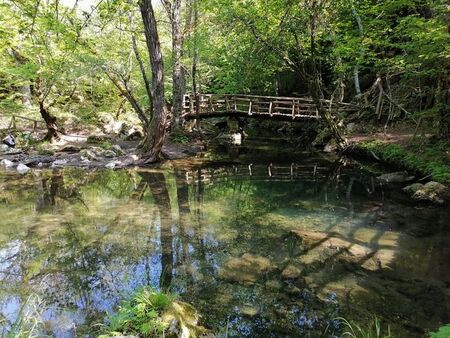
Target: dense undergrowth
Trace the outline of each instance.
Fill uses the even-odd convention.
[[[358,148],[368,153],[373,153],[383,161],[390,164],[410,170],[429,177],[434,180],[444,183],[450,183],[450,142],[441,140],[434,142],[430,140],[423,141],[422,143],[417,142],[406,145],[394,144],[388,144],[379,140],[373,140],[358,144]]]

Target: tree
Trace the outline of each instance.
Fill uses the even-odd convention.
[[[147,129],[145,141],[142,150],[144,152],[143,159],[143,163],[147,164],[155,162],[159,160],[163,144],[165,140],[166,129],[167,109],[165,101],[164,84],[164,69],[161,48],[157,29],[156,20],[151,0],[141,0],[139,4],[143,23],[148,52],[150,57],[150,61],[152,73],[152,100],[153,112],[151,120]]]
[[[163,4],[168,15],[171,27],[172,45],[172,124],[172,128],[175,129],[179,128],[181,124],[181,117],[183,106],[183,99],[185,91],[184,71],[182,65],[183,43],[184,38],[181,29],[181,8],[182,0],[163,0]]]

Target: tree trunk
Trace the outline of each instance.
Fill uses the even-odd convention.
[[[361,93],[359,75],[359,69],[358,62],[359,64],[358,60],[356,64],[354,67],[354,83],[355,87],[356,95],[360,95]],[[352,11],[352,13],[355,18],[357,22],[359,32],[361,40],[361,44],[364,34],[364,33],[361,19],[359,15],[359,14],[353,6]],[[363,50],[361,46],[360,51],[361,60],[363,57]]]
[[[153,196],[157,208],[158,208],[160,219],[161,266],[160,284],[160,288],[164,290],[169,290],[172,279],[173,260],[173,241],[172,226],[173,222],[172,217],[170,199],[164,176],[164,174],[160,172],[155,172],[153,173],[140,173],[143,179],[147,184]]]
[[[443,91],[440,98],[440,108],[439,110],[440,114],[439,131],[439,135],[441,138],[449,140],[450,138],[450,89],[446,89],[448,90],[443,90]]]
[[[152,94],[153,112],[151,121],[148,127],[146,128],[145,143],[142,148],[143,153],[143,164],[147,164],[155,162],[159,160],[163,144],[165,140],[165,136],[167,113],[167,108],[165,103],[164,90],[164,72],[162,54],[159,40],[154,12],[152,5],[151,0],[141,0],[140,5],[140,9],[143,22],[148,51],[150,58],[152,73]]]
[[[60,137],[58,133],[63,132],[58,126],[56,117],[50,114],[47,107],[45,107],[44,103],[40,101],[39,105],[40,113],[46,124],[47,129],[47,133],[45,137],[44,138],[45,141],[49,141],[58,140]]]
[[[172,49],[173,67],[172,71],[173,87],[172,93],[173,97],[172,114],[172,128],[177,130],[181,125],[181,119],[183,103],[183,97],[185,92],[182,66],[181,62],[183,45],[183,39],[180,30],[180,14],[181,0],[174,0],[173,2],[171,19],[172,33]]]

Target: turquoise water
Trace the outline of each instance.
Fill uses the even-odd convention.
[[[286,146],[284,153],[272,153],[263,145],[259,148],[234,150],[232,160],[227,155],[212,161],[192,160],[174,161],[154,170],[87,171],[74,169],[34,171],[24,176],[4,171],[0,172],[0,316],[3,335],[15,325],[33,330],[38,336],[73,337],[96,336],[107,314],[113,312],[119,302],[141,285],[149,285],[176,293],[180,299],[194,305],[202,316],[202,324],[211,329],[219,336],[238,337],[330,337],[341,332],[334,318],[341,316],[366,327],[376,314],[385,329],[389,325],[397,337],[418,337],[450,321],[450,288],[449,209],[414,204],[402,193],[400,188],[379,185],[372,175],[346,162],[298,153]]]

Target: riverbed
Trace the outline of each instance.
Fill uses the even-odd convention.
[[[420,337],[450,321],[450,212],[448,208],[414,203],[401,190],[401,185],[384,185],[377,182],[375,173],[349,161],[322,154],[305,153],[281,142],[277,145],[259,140],[256,144],[214,151],[214,156],[168,162],[158,169],[97,170],[69,169],[34,170],[25,175],[0,170],[0,333],[32,326],[38,336],[71,337],[95,336],[120,302],[140,286],[148,285],[175,293],[179,299],[192,304],[202,316],[201,323],[221,337],[338,337],[343,329],[336,318],[342,317],[365,328],[373,324],[375,315],[380,320],[383,330],[390,329],[396,337]]]

